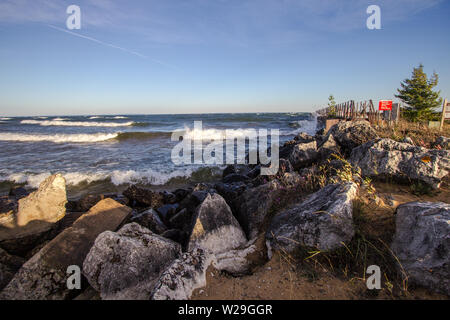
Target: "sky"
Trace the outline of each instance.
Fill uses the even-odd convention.
[[[337,102],[368,100],[393,99],[401,81],[411,76],[412,68],[422,63],[427,73],[438,72],[440,79],[438,89],[443,97],[450,98],[450,20],[450,1],[444,0],[166,0],[0,0],[0,116],[185,113],[240,112],[298,112],[313,111],[326,106],[329,94],[333,94]],[[381,9],[381,30],[369,30],[366,26],[368,5],[378,5]],[[67,7],[73,4],[81,9],[81,29],[70,30],[66,27]]]

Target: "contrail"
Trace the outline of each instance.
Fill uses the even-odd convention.
[[[149,57],[139,53],[135,51],[129,50],[125,48],[108,43],[102,41],[94,38],[76,33],[56,26],[48,24],[47,26],[56,30],[70,34],[75,36],[95,42],[102,45],[108,46],[113,48],[118,49],[127,53],[132,54],[144,59],[148,59],[156,63],[170,68],[177,69],[177,68],[171,65],[167,64],[163,62]]]

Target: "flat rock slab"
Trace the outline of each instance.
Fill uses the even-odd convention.
[[[76,293],[67,289],[66,282],[68,277],[67,272],[68,265],[76,265],[81,267],[86,256],[98,235],[105,231],[114,231],[128,218],[131,213],[131,209],[111,199],[105,199],[90,209],[91,210],[76,220],[72,226],[66,229],[46,245],[28,261],[21,268],[11,281],[0,294],[0,299],[10,300],[11,299],[25,300],[32,299],[65,299]]]

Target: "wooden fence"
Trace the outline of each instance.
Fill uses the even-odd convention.
[[[379,124],[380,120],[393,121],[397,121],[399,117],[399,110],[400,108],[399,104],[394,104],[393,111],[379,111],[374,105],[372,100],[370,100],[355,102],[353,99],[344,103],[340,103],[333,107],[327,107],[316,112],[322,116],[326,116],[329,118],[347,120],[367,120],[373,124]]]

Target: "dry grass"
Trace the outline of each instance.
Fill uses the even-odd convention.
[[[409,122],[401,119],[398,123],[392,126],[376,127],[375,129],[380,137],[385,138],[389,138],[393,140],[401,142],[405,137],[411,138],[416,145],[428,148],[434,148],[434,143],[438,137],[443,136],[450,137],[450,125],[448,121],[445,123],[443,131],[438,130],[429,128],[427,124],[415,123]]]

